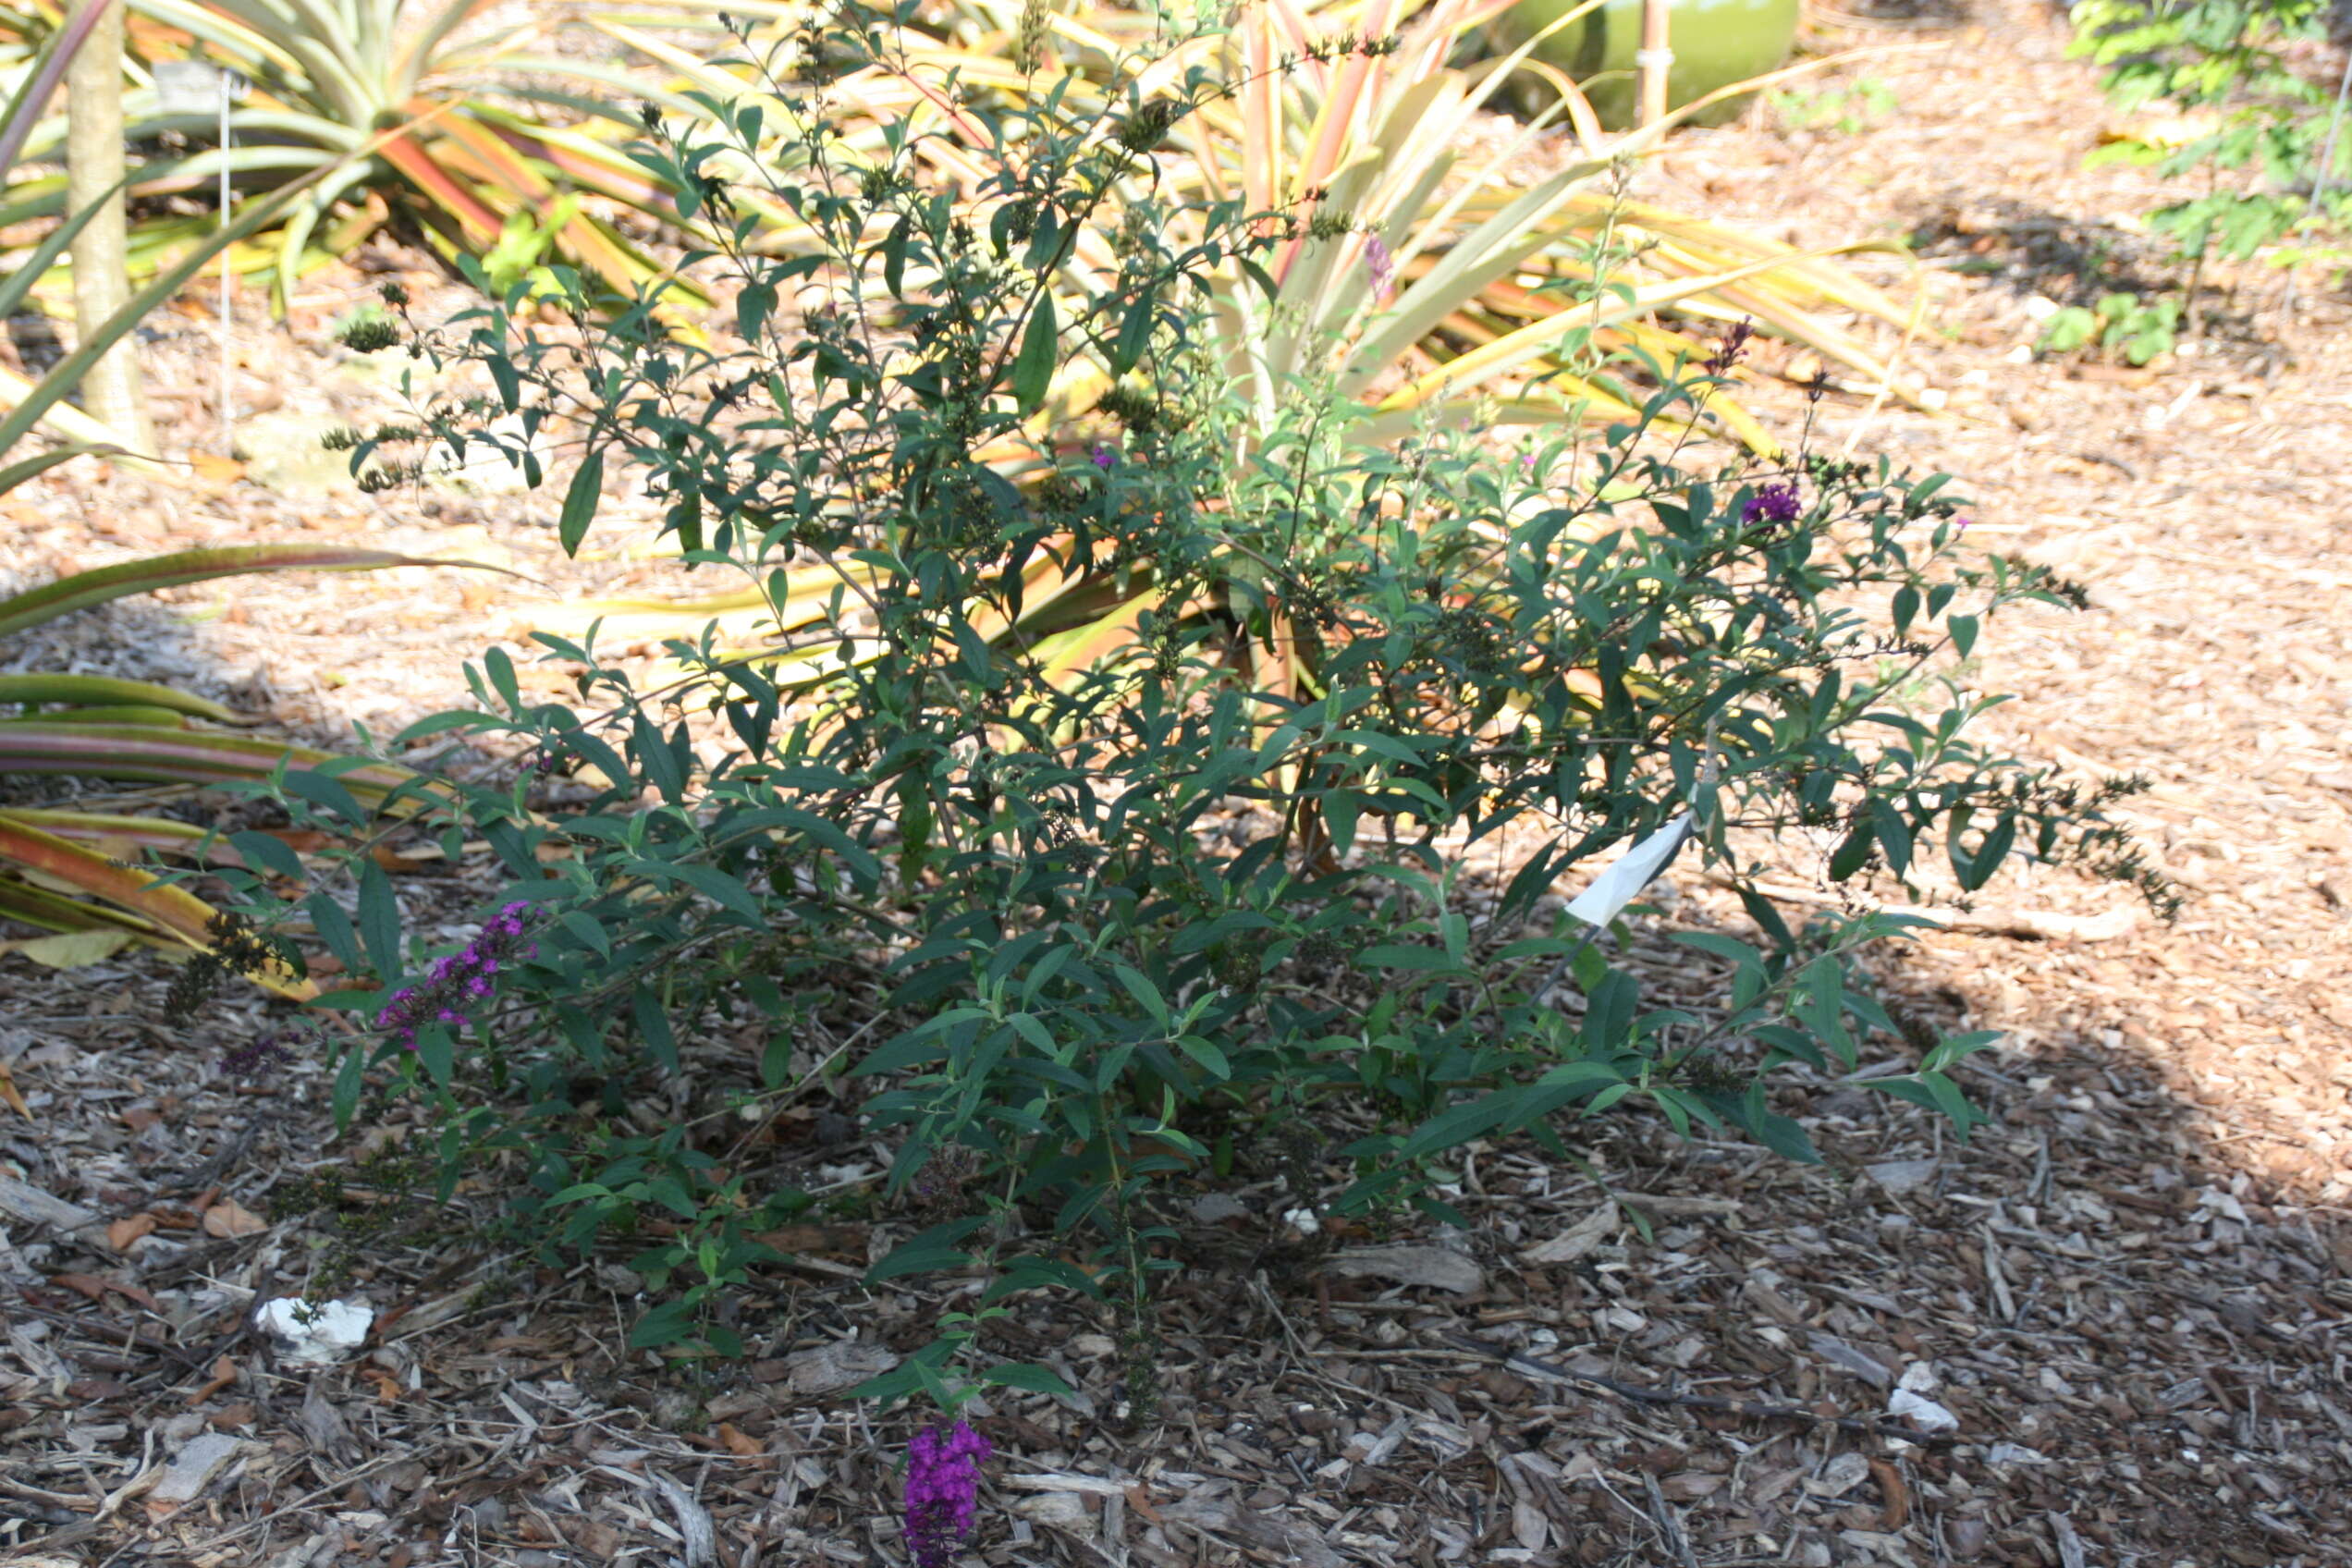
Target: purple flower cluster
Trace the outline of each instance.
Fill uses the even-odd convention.
[[[906,1542],[918,1568],[946,1568],[958,1546],[970,1535],[977,1517],[978,1464],[991,1455],[990,1444],[961,1419],[943,1432],[934,1427],[918,1433],[910,1440],[908,1475],[905,1486]]]
[[[523,941],[530,905],[520,901],[508,903],[460,952],[440,959],[423,983],[398,990],[375,1018],[376,1027],[395,1034],[404,1047],[414,1049],[419,1029],[435,1023],[461,1029],[468,1019],[463,1009],[491,995],[502,962],[519,954],[527,958],[536,949]]]
[[[1396,270],[1392,254],[1378,233],[1366,234],[1365,248],[1365,258],[1368,278],[1377,301],[1385,305],[1393,292]]]
[[[1793,482],[1775,482],[1764,485],[1742,508],[1741,520],[1743,526],[1752,526],[1761,523],[1784,524],[1795,521],[1802,513],[1803,508],[1797,485]]]

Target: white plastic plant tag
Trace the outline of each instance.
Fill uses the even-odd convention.
[[[1605,927],[1665,868],[1680,849],[1697,832],[1694,815],[1686,811],[1623,853],[1598,876],[1590,886],[1566,907],[1569,913],[1597,927]]]
[[[214,114],[217,109],[225,93],[229,103],[242,102],[250,85],[241,75],[201,61],[163,60],[153,63],[153,80],[163,112],[173,115]]]

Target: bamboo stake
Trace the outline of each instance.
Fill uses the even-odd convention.
[[[1670,0],[1642,0],[1642,42],[1635,55],[1638,98],[1638,125],[1647,128],[1663,117],[1668,109],[1668,77],[1673,59],[1670,33]]]
[[[128,220],[121,183],[126,168],[122,89],[124,36],[123,8],[109,0],[80,0],[84,10],[95,10],[99,18],[67,67],[67,210],[100,209],[71,241],[71,276],[78,333],[89,333],[128,302],[130,292],[126,272]],[[152,455],[155,447],[142,394],[134,342],[126,339],[96,361],[82,379],[81,389],[87,411],[113,428],[138,452]]]

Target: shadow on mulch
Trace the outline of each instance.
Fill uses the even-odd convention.
[[[1465,1152],[1444,1194],[1471,1222],[1456,1232],[1415,1217],[1339,1226],[1304,1244],[1277,1217],[1323,1194],[1297,1190],[1298,1149],[1272,1124],[1239,1139],[1233,1190],[1171,1193],[1169,1276],[1147,1333],[1075,1298],[1017,1297],[984,1341],[992,1356],[1047,1365],[1081,1391],[1073,1403],[993,1390],[973,1414],[998,1451],[974,1555],[988,1563],[2316,1563],[2346,1562],[2352,1425],[2334,1370],[2352,1303],[2352,1242],[2241,1169],[2207,1110],[2174,1096],[2133,1028],[2036,1017],[1963,1073],[1997,1121],[1963,1145],[1942,1118],[1827,1080],[1783,1093],[1825,1156],[1819,1168],[1631,1116],[1599,1126],[1571,1166],[1518,1139]],[[0,1047],[38,1117],[0,1135],[15,1172],[0,1248],[9,1347],[0,1365],[0,1548],[22,1562],[241,1563],[899,1562],[895,1479],[910,1416],[861,1410],[841,1390],[927,1341],[972,1284],[933,1275],[861,1285],[864,1265],[935,1219],[873,1200],[886,1150],[816,1101],[748,1136],[730,1117],[712,1148],[736,1171],[832,1192],[727,1312],[754,1344],[745,1363],[668,1366],[624,1343],[642,1300],[617,1248],[568,1272],[481,1238],[495,1195],[463,1192],[445,1209],[326,1167],[334,1194],[316,1204],[325,1084],[313,1060],[252,1082],[217,1074],[154,1021],[163,976],[130,963],[59,976],[0,1010]],[[379,1318],[359,1360],[321,1369],[289,1364],[246,1329],[252,1299],[299,1289],[329,1262]],[[1898,1013],[1926,1028],[1971,1027],[1999,1007],[1925,952],[1881,966]],[[752,1073],[758,1042],[712,1035],[685,1045],[692,1091],[643,1109],[648,1126],[692,1122]],[[1709,988],[1702,960],[1646,927],[1631,950],[1663,1001]],[[422,1146],[430,1128],[406,1109],[357,1140],[363,1150]],[[1953,1424],[1913,1443],[1843,1429],[1828,1416]],[[211,1221],[229,1201],[275,1223],[251,1235]],[[1981,937],[1996,965],[2064,953]],[[80,1207],[82,1216],[28,1216],[26,1189]],[[1907,1068],[1916,1051],[1879,1038],[1863,1059]],[[1770,1419],[1706,1406],[1720,1399],[1785,1407]],[[240,1014],[211,1021],[215,1038],[263,1023]],[[386,1204],[432,1224],[382,1223]]]

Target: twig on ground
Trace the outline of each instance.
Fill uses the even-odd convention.
[[[1847,1416],[1823,1415],[1805,1408],[1661,1391],[1595,1374],[1582,1373],[1469,1335],[1450,1333],[1440,1336],[1458,1347],[1501,1361],[1510,1367],[1552,1380],[1587,1384],[1638,1403],[1711,1411],[1758,1419],[1784,1420],[1831,1426],[1849,1431],[1898,1438],[1920,1446],[1947,1445],[1961,1439],[1954,1434],[1931,1434],[1902,1423]]]

